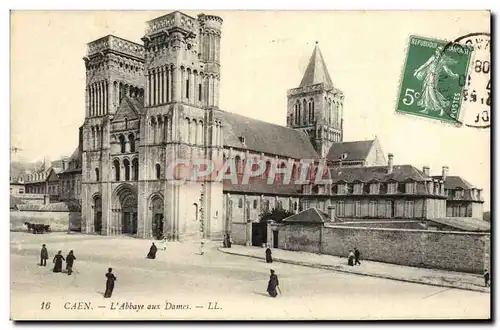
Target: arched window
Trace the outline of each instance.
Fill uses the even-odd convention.
[[[122,133],[119,137],[120,144],[121,148],[121,153],[125,153],[126,151],[126,142],[125,137]]]
[[[129,119],[125,118],[125,129],[129,128],[128,127],[128,120]]]
[[[267,161],[266,163],[266,167],[264,173],[264,178],[268,178],[270,174],[271,170],[271,165],[270,161]]]
[[[96,181],[99,182],[100,180],[99,173],[99,169],[97,168],[95,168],[95,173]]]
[[[242,198],[239,198],[238,203],[238,208],[243,208],[243,202]]]
[[[156,178],[157,179],[159,180],[161,176],[161,168],[160,164],[156,164],[155,166]]]
[[[200,84],[202,83],[198,84],[198,99],[201,103],[202,99],[202,84]]]
[[[303,101],[303,122],[307,122],[307,104],[305,98]]]
[[[130,148],[130,152],[135,152],[135,138],[134,134],[129,134],[128,139],[129,137]]]
[[[120,181],[120,164],[118,160],[114,160],[113,165],[115,173],[115,181]]]
[[[138,159],[136,158],[132,160],[133,176],[133,180],[139,180],[139,166]]]
[[[125,171],[125,181],[129,181],[130,179],[130,163],[128,159],[125,159],[123,162],[124,167]]]
[[[241,163],[242,163],[240,155],[235,157],[236,173],[239,174],[242,172]]]
[[[309,122],[313,122],[314,118],[314,101],[312,98],[309,102],[308,106],[309,108],[308,107],[309,115]]]
[[[302,116],[301,113],[301,105],[300,101],[297,101],[298,114],[297,119],[297,123],[300,124]]]
[[[293,112],[290,116],[290,121],[289,119],[290,126],[294,124],[294,115]]]

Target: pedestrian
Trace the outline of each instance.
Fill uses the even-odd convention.
[[[272,252],[270,248],[269,249],[269,245],[268,244],[265,252],[266,256],[266,262],[268,263],[272,263],[273,261],[272,256]]]
[[[270,278],[268,284],[267,291],[270,296],[274,298],[278,295],[277,288],[279,291],[279,282],[278,278],[273,269],[271,269],[270,272],[271,273]]]
[[[227,247],[230,248],[231,248],[232,244],[232,241],[230,236],[229,233],[228,233],[226,237],[227,237]]]
[[[106,289],[104,294],[104,298],[110,298],[112,295],[114,288],[115,280],[116,282],[117,278],[112,272],[112,268],[108,268],[108,273],[105,275],[107,279],[106,282]]]
[[[57,256],[56,254],[53,260],[54,265],[53,272],[56,273],[62,272],[62,261],[64,261],[65,260],[61,253],[62,253],[62,251],[58,251]]]
[[[484,272],[485,287],[486,287],[490,286],[490,282],[489,284],[490,278],[490,274],[488,270],[486,268]]]
[[[360,260],[359,262],[360,258],[360,252],[356,247],[354,250],[355,261],[354,265],[361,265]]]
[[[147,257],[149,259],[154,259],[156,258],[157,248],[154,243],[153,241],[151,248],[150,246],[149,254],[148,252]]]
[[[40,266],[46,266],[46,262],[48,258],[48,252],[45,244],[42,244],[42,246],[40,256]]]
[[[203,239],[200,243],[200,255],[204,255],[204,242]]]
[[[163,251],[166,251],[167,247],[167,238],[165,237],[163,237],[162,241],[163,247]]]
[[[354,260],[355,256],[352,250],[349,251],[348,260],[348,265],[350,266],[354,266]]]
[[[73,266],[74,260],[76,260],[76,258],[74,255],[73,250],[71,250],[67,256],[66,259],[66,266],[67,274],[70,275],[71,275]]]

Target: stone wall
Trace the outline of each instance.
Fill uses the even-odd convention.
[[[351,249],[358,248],[361,252],[362,259],[409,266],[432,268],[474,273],[482,273],[485,266],[489,266],[489,234],[479,233],[432,231],[425,230],[368,228],[355,227],[310,225],[295,224],[275,227],[278,231],[278,247],[287,250],[311,252],[346,257]]]
[[[231,233],[230,233],[233,244],[241,245],[245,245],[246,244],[246,240],[247,232],[246,234],[247,228],[247,224],[245,223],[239,223],[233,222],[232,225],[231,229]]]
[[[68,227],[72,231],[81,231],[81,212],[58,212],[36,211],[10,211],[10,231],[26,231],[27,227],[23,224],[26,222],[51,225],[50,226],[51,231],[68,231]]]

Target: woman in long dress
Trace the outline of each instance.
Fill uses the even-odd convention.
[[[275,297],[277,296],[277,288],[279,285],[279,281],[277,275],[276,275],[274,270],[271,269],[270,271],[271,273],[270,278],[268,284],[267,291],[270,296],[274,298]]]
[[[108,268],[108,273],[105,275],[107,279],[106,282],[106,289],[104,295],[105,298],[110,298],[114,289],[114,285],[116,280],[117,280],[116,276],[112,273],[112,268]]]
[[[53,263],[55,264],[53,270],[54,273],[62,272],[62,262],[65,260],[61,253],[62,253],[62,251],[58,251],[58,253],[54,256]]]
[[[455,60],[443,53],[443,47],[437,47],[434,55],[431,56],[425,63],[415,70],[413,75],[419,80],[423,80],[421,95],[417,105],[423,109],[421,113],[438,112],[440,116],[443,116],[445,110],[450,106],[450,102],[439,92],[438,87],[439,80],[442,73],[443,72],[454,79],[458,78],[459,75],[451,71],[448,66],[451,65],[458,64]]]
[[[152,247],[151,245],[148,255],[147,253],[147,258],[150,259],[154,259],[156,258],[157,248],[154,243],[152,243]]]
[[[272,263],[273,261],[272,256],[272,252],[268,245],[265,252],[266,254],[266,262],[268,263]]]

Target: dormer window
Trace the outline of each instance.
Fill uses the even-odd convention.
[[[342,155],[341,153],[340,160],[345,160],[347,157],[347,153],[343,153]]]
[[[239,139],[241,143],[245,143],[245,137],[244,136],[240,136]]]

